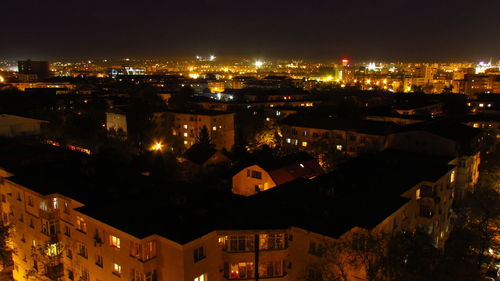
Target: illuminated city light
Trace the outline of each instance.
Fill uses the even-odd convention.
[[[255,67],[259,68],[263,66],[264,64],[264,62],[259,60],[258,60],[254,62]]]
[[[157,142],[151,146],[151,150],[154,151],[160,151],[162,150],[164,145],[160,142]]]
[[[4,83],[5,79],[1,76],[0,77],[0,83]]]

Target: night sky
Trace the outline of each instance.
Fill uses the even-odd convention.
[[[500,0],[453,1],[441,0],[410,1],[406,0],[346,0],[340,1],[300,0],[263,0],[247,1],[229,0],[139,1],[89,0],[85,1],[75,0],[11,0],[0,3],[2,27],[0,35],[0,58],[18,59],[22,58],[45,59],[74,58],[160,58],[214,54],[218,56],[274,57],[336,60],[345,56],[355,60],[438,61],[500,59]]]

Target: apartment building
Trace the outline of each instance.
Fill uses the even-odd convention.
[[[170,111],[155,113],[154,120],[159,127],[166,127],[168,131],[167,134],[174,136],[179,136],[183,141],[186,148],[188,148],[196,142],[203,127],[206,127],[209,132],[210,138],[216,149],[225,149],[229,151],[234,146],[235,138],[234,117],[234,113],[210,110],[197,110],[175,111]]]
[[[14,234],[12,238],[15,280],[44,280],[43,275],[57,276],[58,280],[211,281],[257,279],[284,281],[298,280],[310,274],[308,265],[323,258],[319,245],[365,231],[391,232],[397,230],[421,227],[434,237],[436,246],[441,247],[449,230],[449,210],[453,200],[455,168],[448,164],[450,157],[438,157],[419,154],[386,152],[376,157],[358,160],[332,173],[312,179],[298,179],[249,197],[238,196],[227,193],[211,193],[203,186],[198,189],[188,186],[167,186],[160,188],[149,183],[147,177],[119,179],[93,182],[81,172],[82,160],[72,158],[62,163],[60,157],[49,163],[22,163],[8,160],[14,153],[1,153],[0,186],[1,206],[3,221],[14,223]],[[57,148],[39,148],[41,153],[47,155]],[[351,276],[358,278],[364,278],[359,271],[352,271]],[[415,167],[421,167],[418,173],[413,172]],[[37,251],[37,246],[42,246],[42,251]]]
[[[340,120],[330,116],[310,116],[297,114],[291,115],[281,121],[280,125],[285,145],[296,146],[314,155],[318,154],[318,147],[329,150],[336,150],[340,153],[350,157],[354,157],[364,153],[371,153],[380,151],[384,149],[387,135],[398,126],[391,122],[384,122],[368,120]]]
[[[479,177],[480,149],[483,147],[485,139],[483,133],[479,130],[457,122],[442,120],[431,121],[412,124],[401,128],[398,132],[394,132],[388,136],[387,147],[392,148],[422,153],[427,153],[451,156],[455,158],[453,164],[457,166],[456,176],[457,186],[457,191],[460,197],[465,192],[471,190],[478,182]]]

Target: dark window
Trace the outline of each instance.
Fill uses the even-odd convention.
[[[203,246],[194,250],[193,253],[194,261],[195,263],[205,258],[206,257],[204,249],[204,247]]]
[[[251,177],[253,178],[260,179],[262,178],[262,173],[258,171],[252,171]]]

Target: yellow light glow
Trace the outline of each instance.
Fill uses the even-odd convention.
[[[163,148],[163,144],[160,142],[156,142],[156,143],[152,145],[150,149],[153,151],[161,151]]]
[[[190,72],[189,77],[193,79],[197,79],[200,75],[197,73],[191,73]]]
[[[0,83],[3,83],[5,80],[1,75],[0,78]]]
[[[264,64],[264,62],[259,60],[255,61],[254,65],[258,68],[263,66]]]

